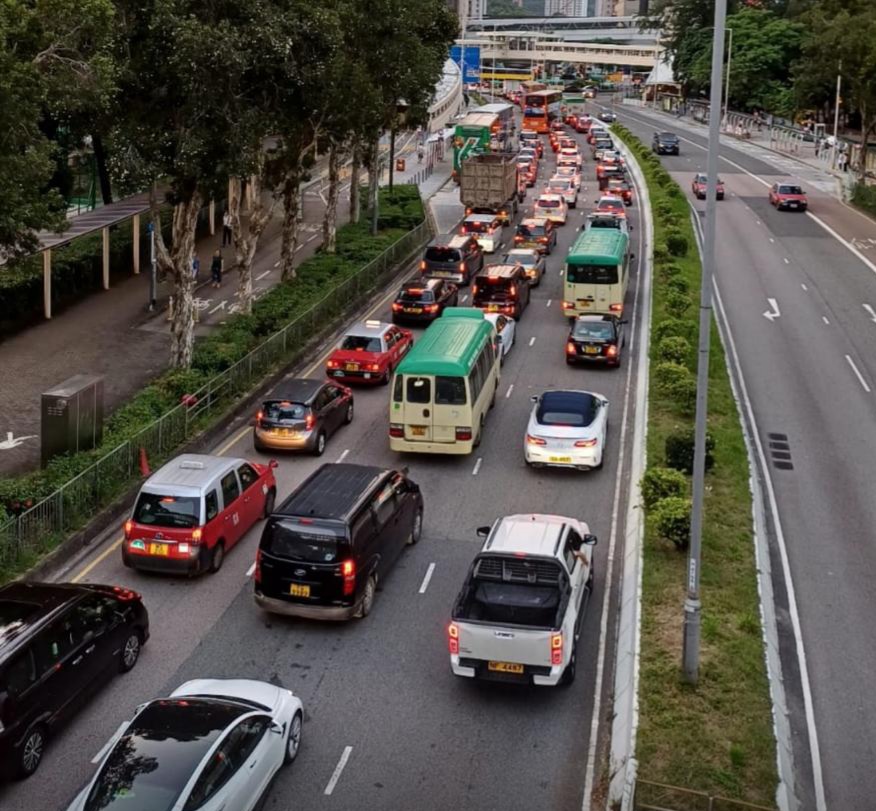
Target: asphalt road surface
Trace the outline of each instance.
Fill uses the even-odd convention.
[[[623,528],[612,523],[625,513],[628,461],[618,474],[623,415],[631,419],[636,394],[628,390],[636,359],[630,334],[623,368],[614,370],[569,368],[563,360],[568,325],[561,312],[563,259],[597,193],[591,152],[585,144],[585,184],[578,208],[560,230],[559,247],[547,261],[548,271],[518,326],[517,340],[503,368],[498,403],[488,419],[483,442],[471,457],[399,456],[388,451],[388,389],[357,389],[355,421],[332,438],[324,459],[283,457],[276,472],[280,499],[324,460],[393,466],[408,465],[425,498],[424,535],[383,582],[370,617],[341,624],[306,622],[262,614],[253,603],[251,576],[260,523],[230,552],[220,573],[191,581],[142,575],[123,568],[117,544],[109,542],[72,572],[87,581],[127,585],[142,593],[151,615],[152,637],[133,673],[115,679],[52,741],[38,774],[29,781],[0,788],[3,811],[60,810],[93,772],[92,758],[140,702],[165,693],[192,676],[260,678],[282,684],[301,696],[306,712],[302,751],[293,768],[281,772],[264,804],[267,809],[421,809],[580,809],[596,688],[597,660],[610,540],[616,538],[615,560],[622,559]],[[569,689],[523,688],[469,682],[451,675],[445,635],[451,606],[480,542],[475,529],[505,514],[529,511],[569,514],[586,520],[597,537],[595,593],[581,631],[577,680]],[[531,396],[552,387],[587,388],[604,394],[611,401],[609,440],[604,469],[588,473],[527,469],[521,456]],[[255,458],[247,429],[217,445],[217,453]],[[632,233],[636,256],[627,303],[632,321],[639,271],[641,228]],[[606,693],[611,681],[612,639],[608,639],[600,718],[611,717]],[[382,298],[367,316],[389,318],[388,297]],[[548,147],[537,188],[548,179],[554,159]],[[339,778],[328,785],[347,747],[351,747]],[[307,372],[321,375],[323,354]],[[513,242],[513,228],[504,229],[505,248]],[[628,212],[638,227],[636,206]]]
[[[871,689],[876,668],[876,625],[873,620],[876,547],[873,543],[876,509],[872,481],[876,446],[874,389],[876,385],[876,257],[859,249],[876,235],[876,224],[803,181],[810,196],[810,214],[775,211],[767,201],[768,185],[790,177],[780,168],[724,145],[719,170],[728,190],[725,200],[718,202],[716,279],[736,347],[778,507],[779,533],[774,526],[770,539],[773,576],[777,587],[783,669],[789,694],[798,791],[802,809],[824,808],[818,783],[821,778],[828,809],[873,809],[876,792],[876,773],[871,766],[876,755],[876,708]],[[686,191],[695,172],[705,168],[705,136],[679,127],[681,155],[662,157],[665,166]],[[619,107],[620,120],[648,145],[654,130],[673,130],[672,123]],[[793,629],[798,620],[808,672],[807,678]],[[783,575],[783,546],[790,573],[790,591]],[[694,204],[703,217],[705,201]],[[796,596],[796,613],[788,594]]]

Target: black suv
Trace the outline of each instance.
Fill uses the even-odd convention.
[[[652,140],[652,150],[658,154],[669,154],[680,155],[680,140],[676,134],[669,132],[655,133]]]
[[[477,277],[473,286],[473,306],[489,313],[496,312],[514,318],[517,322],[530,301],[530,283],[525,269],[521,263],[490,265]]]
[[[42,758],[47,735],[54,726],[81,706],[83,698],[104,683],[112,673],[130,671],[138,660],[141,648],[149,636],[148,614],[139,594],[128,589],[97,585],[13,583],[0,588],[0,763],[13,773],[9,776],[27,777],[35,772]]]
[[[352,464],[324,464],[304,481],[270,516],[263,531],[256,560],[254,598],[259,607],[271,612],[314,619],[346,620],[355,616],[364,617],[371,611],[378,583],[390,570],[406,546],[418,542],[422,532],[423,500],[419,486],[407,478],[406,472]]]
[[[468,285],[472,277],[482,269],[484,262],[483,253],[475,237],[470,234],[460,234],[454,235],[447,234],[437,236],[427,245],[420,267],[421,274],[426,277],[443,278],[464,285]]]
[[[397,324],[405,322],[422,323],[429,323],[442,315],[445,308],[458,306],[458,286],[442,279],[433,278],[406,282],[392,304],[392,321]]]

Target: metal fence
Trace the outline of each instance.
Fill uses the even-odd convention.
[[[28,563],[54,546],[59,539],[85,525],[95,514],[123,492],[139,477],[139,458],[143,452],[153,467],[166,461],[185,442],[246,393],[270,371],[281,363],[293,362],[301,356],[314,337],[323,334],[394,273],[401,262],[406,260],[432,236],[428,220],[423,222],[346,280],[326,293],[324,297],[229,368],[192,393],[185,404],[178,405],[132,437],[104,455],[88,468],[47,497],[0,527],[0,569]]]
[[[632,807],[634,811],[775,811],[775,808],[725,798],[698,791],[658,783],[636,780]]]

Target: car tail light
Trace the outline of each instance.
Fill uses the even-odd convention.
[[[124,524],[124,536],[126,540],[130,538],[133,528],[133,520],[127,520]]]
[[[439,305],[437,304],[429,304],[431,305],[426,305],[424,309],[426,313],[433,313],[438,311],[439,309]]]
[[[514,241],[517,242],[523,242],[525,238],[521,235],[515,235],[514,237]]]
[[[455,622],[451,622],[448,626],[448,647],[450,655],[459,655],[459,633],[457,624]]]
[[[478,291],[478,287],[475,283],[473,286],[472,284],[472,296],[473,298],[477,295]]]
[[[420,269],[421,271],[425,271],[427,267],[426,261],[425,260],[421,260],[420,265]]]
[[[550,640],[551,654],[551,662],[552,666],[562,665],[563,660],[563,637],[562,633],[551,634]]]
[[[472,441],[472,427],[456,427],[455,432],[455,437],[457,441]]]
[[[344,596],[349,596],[354,594],[355,590],[356,570],[355,561],[351,559],[341,562],[341,574],[343,578],[343,588],[342,592]]]
[[[623,304],[621,303],[613,303],[615,304],[611,304],[609,308],[611,312],[622,312],[623,308]]]
[[[547,236],[541,236],[543,237],[538,237],[538,242],[545,244],[549,241]]]
[[[590,438],[592,439],[579,440],[574,443],[574,447],[583,448],[594,447],[598,444],[598,440],[595,438]]]
[[[471,207],[467,207],[465,211],[465,215],[468,216],[469,216],[472,214],[473,210]]]
[[[255,566],[253,574],[254,581],[257,585],[261,583],[261,578],[262,574],[261,569],[262,555],[261,548],[256,551]]]
[[[339,363],[336,361],[331,359],[327,361],[327,367],[330,369],[334,369],[339,368]]]
[[[394,312],[398,312],[402,310],[403,308],[402,304],[401,304],[397,302],[393,302],[391,306]]]
[[[368,370],[373,372],[377,372],[381,369],[378,363],[372,363],[367,365]]]
[[[618,349],[617,345],[613,344],[606,345],[605,352],[606,356],[611,357],[616,357],[618,353]]]
[[[545,439],[539,437],[527,434],[526,438],[527,444],[540,446],[544,446],[547,444]]]
[[[574,303],[565,301],[562,304],[562,308],[565,310],[573,309],[574,307]]]
[[[465,272],[465,262],[460,262],[459,267],[459,271],[461,272]]]
[[[512,284],[510,287],[510,291],[509,291],[511,296],[516,296],[517,292],[516,286]]]
[[[115,597],[119,600],[125,602],[137,601],[141,599],[141,595],[137,592],[128,588],[118,587],[113,587],[112,591]]]
[[[570,341],[566,345],[566,354],[575,354],[577,352],[575,343]]]
[[[257,424],[261,424],[262,421],[264,417],[264,412],[260,410],[259,410],[256,415],[256,420]]]
[[[311,430],[314,428],[316,420],[315,421],[315,416],[311,413],[306,416],[305,421],[305,430]]]
[[[390,437],[399,438],[404,438],[404,428],[402,424],[392,423],[390,425],[389,433]]]

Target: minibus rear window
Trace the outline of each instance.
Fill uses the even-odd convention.
[[[405,380],[406,384],[406,402],[411,403],[426,404],[431,403],[431,382],[430,378],[424,377],[406,376]]]

